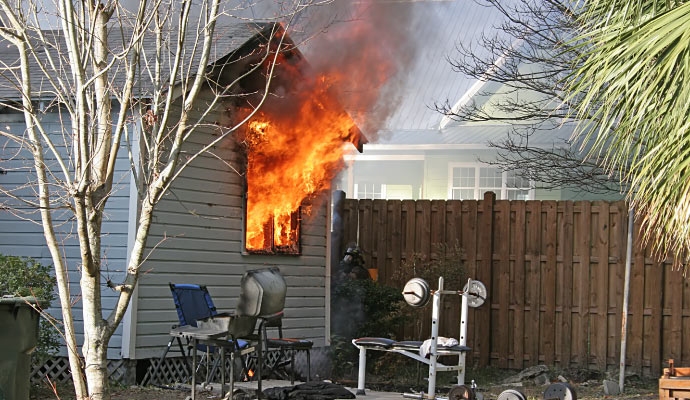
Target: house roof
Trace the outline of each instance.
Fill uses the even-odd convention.
[[[387,128],[393,130],[398,129],[409,130],[432,129],[437,128],[443,116],[433,108],[435,104],[441,104],[447,101],[454,102],[470,89],[476,81],[454,70],[449,61],[458,55],[456,47],[461,43],[467,46],[474,44],[482,34],[500,24],[503,17],[495,8],[486,6],[474,1],[455,0],[451,1],[428,1],[418,6],[430,9],[433,17],[421,30],[414,33],[421,45],[419,51],[418,61],[397,84],[402,85],[402,97],[396,112],[388,119]],[[473,46],[474,51],[480,56],[486,53],[484,49]]]
[[[251,58],[252,53],[256,54],[255,49],[275,35],[276,31],[284,29],[277,23],[242,23],[220,24],[215,27],[210,57],[210,66],[213,70],[212,75],[222,76],[223,67],[243,58]],[[53,60],[58,66],[60,78],[67,82],[73,82],[70,69],[59,66],[69,63],[64,37],[62,30],[45,30],[41,33],[48,39],[47,43],[36,37],[34,43],[38,60],[30,55],[30,71],[32,91],[36,99],[51,99],[55,98],[51,82],[42,68],[48,68],[49,62],[45,51],[52,53]],[[135,84],[135,96],[146,97],[151,95],[153,87],[152,80],[147,69],[151,68],[152,58],[156,56],[157,47],[154,32],[146,31],[146,38],[142,42],[141,64],[143,69],[137,76],[138,80]],[[189,34],[184,37],[184,63],[181,67],[193,72],[199,62],[201,49],[195,34]],[[5,75],[20,65],[18,52],[15,46],[6,40],[0,40],[0,64],[5,66]],[[16,80],[9,76],[4,79],[0,78],[0,101],[17,101],[20,97],[20,91],[16,85]],[[118,27],[112,27],[109,32],[112,54],[116,54],[124,48],[121,38],[132,38],[132,32],[121,33]],[[350,142],[362,153],[362,145],[368,141],[357,126],[350,130],[346,140]],[[163,52],[161,70],[165,78],[165,71],[170,70],[172,63],[172,53],[165,53],[166,47],[175,49],[176,43],[163,45]],[[126,78],[125,71],[115,69],[108,75],[113,87],[123,87]],[[287,36],[286,41],[292,43]]]
[[[70,64],[62,30],[43,30],[42,33],[48,42],[42,41],[37,33],[32,34],[38,60],[30,55],[30,72],[32,79],[32,90],[37,98],[53,98],[52,87],[41,67],[47,68],[52,76],[58,76],[67,82],[72,82],[71,70],[60,66]],[[241,22],[221,25],[217,25],[214,33],[215,37],[211,51],[210,59],[214,62],[241,48],[244,44],[263,30],[269,29],[275,25],[266,23],[261,24]],[[16,84],[17,80],[11,74],[17,74],[20,63],[19,54],[15,46],[3,38],[0,42],[0,69],[7,78],[0,80],[0,99],[15,100],[20,98],[20,92]],[[196,35],[186,35],[184,44],[185,54],[184,64],[186,68],[192,68],[198,64],[200,57],[200,47],[198,47]],[[156,41],[152,31],[148,31],[142,47],[141,65],[148,65],[147,61],[152,64],[157,48]],[[111,52],[115,54],[123,50],[120,27],[110,27],[109,36],[112,45]],[[165,50],[175,47],[176,43],[164,43],[161,71],[169,70],[171,63],[171,53]],[[113,70],[109,77],[113,85],[120,86],[124,83],[125,76],[123,70]],[[144,97],[151,88],[150,79],[140,79],[135,85],[136,90]],[[50,70],[46,50],[52,55],[59,73]],[[131,37],[131,32],[123,34],[125,38]],[[142,71],[142,75],[149,71]]]
[[[573,132],[575,125],[571,124],[560,126],[553,126],[549,129],[532,130],[529,125],[487,124],[467,124],[441,130],[435,129],[400,130],[384,132],[377,143],[365,145],[364,150],[371,149],[415,148],[420,149],[452,149],[453,147],[470,148],[486,147],[490,143],[498,143],[510,139],[517,143],[528,144],[532,147],[565,147]],[[525,133],[529,133],[528,137]]]

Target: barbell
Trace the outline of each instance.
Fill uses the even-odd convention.
[[[428,303],[432,295],[432,291],[428,283],[423,278],[413,278],[405,284],[402,294],[405,300],[411,307],[423,307]],[[455,293],[459,295],[467,295],[468,299],[468,305],[471,307],[478,307],[482,305],[486,299],[488,293],[484,284],[477,280],[470,280],[464,287],[462,291],[452,292],[441,292],[447,294]]]

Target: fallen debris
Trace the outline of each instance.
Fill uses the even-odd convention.
[[[620,393],[619,383],[609,380],[603,380],[603,386],[604,392],[606,395],[613,396],[619,395]]]
[[[502,383],[516,383],[534,379],[543,374],[547,373],[550,369],[545,365],[538,365],[527,368],[523,370],[517,374],[507,378]]]

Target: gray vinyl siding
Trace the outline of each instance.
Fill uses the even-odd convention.
[[[318,347],[325,344],[326,242],[326,204],[323,200],[308,213],[303,211],[301,242],[302,256],[242,255],[244,179],[218,158],[225,160],[239,170],[239,157],[230,138],[211,150],[217,156],[204,155],[195,160],[173,184],[170,191],[157,205],[147,244],[148,251],[157,245],[143,266],[137,301],[135,358],[140,359],[159,356],[167,343],[169,330],[178,321],[168,282],[206,285],[219,311],[234,311],[239,293],[239,283],[245,270],[272,266],[279,267],[288,284],[284,325],[285,337],[311,338]],[[207,124],[195,132],[184,150],[189,151],[196,149],[217,137],[217,128]],[[219,121],[221,115],[207,115],[208,121]]]
[[[121,280],[127,254],[127,229],[129,198],[129,171],[126,151],[120,151],[116,165],[113,193],[107,204],[103,225],[102,250],[102,263],[103,267],[102,290],[104,313],[106,317],[115,304],[117,294],[105,286],[106,279],[112,279],[115,283]],[[10,255],[31,257],[46,265],[52,265],[52,260],[44,238],[39,213],[24,215],[22,220],[2,207],[0,211],[0,253]],[[73,309],[77,338],[81,346],[83,335],[82,302],[78,300],[79,288],[79,274],[77,267],[80,263],[78,242],[75,237],[76,221],[69,219],[72,213],[57,209],[52,215],[59,239],[63,243],[64,255],[69,267],[69,279],[72,298],[76,300]],[[0,136],[0,167],[8,171],[0,176],[0,187],[11,188],[25,184],[33,178],[33,174],[25,170],[13,172],[12,168],[30,162],[27,152],[18,152],[17,145]],[[59,146],[63,137],[60,133],[62,129],[57,113],[50,113],[42,118],[45,129],[50,133],[62,155],[66,154],[65,146]],[[0,115],[0,124],[5,131],[20,132],[26,130],[22,114],[13,113]],[[120,358],[122,330],[120,326],[109,342],[108,359]],[[21,211],[30,211],[30,209],[0,193],[0,204],[9,205]],[[46,162],[55,175],[62,175],[53,155],[46,151]],[[55,318],[62,319],[57,298],[48,310]],[[30,190],[26,189],[21,192],[27,198],[31,198]],[[60,355],[67,355],[64,346],[60,350]],[[69,121],[63,129],[69,129]],[[68,119],[67,115],[63,113],[63,118]]]

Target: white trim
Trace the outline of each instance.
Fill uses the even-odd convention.
[[[345,161],[425,161],[425,155],[371,155],[355,154],[353,155],[345,155],[344,158]]]
[[[364,150],[364,151],[381,150],[389,151],[398,150],[406,151],[413,150],[496,150],[496,148],[492,147],[485,143],[483,144],[471,144],[466,144],[366,144]],[[544,143],[529,146],[533,148],[548,149],[570,148],[570,146],[556,142],[552,143]]]
[[[134,289],[129,304],[122,321],[123,325],[122,333],[121,352],[121,358],[136,359],[136,346],[138,302],[139,284],[137,284]],[[138,222],[139,211],[138,188],[132,171],[130,173],[129,196],[127,238],[127,255],[126,262],[129,262],[132,250],[134,246]],[[142,120],[137,114],[135,120],[140,121],[132,131],[131,145],[133,154],[133,158],[137,163],[140,158],[140,144],[139,135],[143,128],[141,125]],[[136,164],[134,168],[140,168],[140,165]]]
[[[489,75],[504,65],[508,57],[507,52],[504,52],[487,70],[463,95],[453,106],[450,111],[453,113],[457,113],[459,109],[468,103],[472,97],[476,95],[483,86],[489,82],[488,79]],[[451,123],[455,121],[452,118],[446,115],[442,119],[439,126],[442,129],[447,127]],[[524,39],[516,39],[511,45],[510,51],[518,47],[523,43]]]
[[[350,164],[347,169],[347,182],[346,193],[351,195],[353,197],[355,192],[356,194],[356,191],[354,187],[354,168],[353,164]]]
[[[488,149],[492,148],[485,144],[366,144],[364,149],[365,153],[368,150],[465,150]]]
[[[326,210],[326,255],[325,278],[325,345],[328,346],[331,344],[330,338],[331,334],[330,324],[331,326],[331,270],[332,266],[331,262],[332,242],[331,224],[332,214],[332,204],[333,192],[329,189]]]

